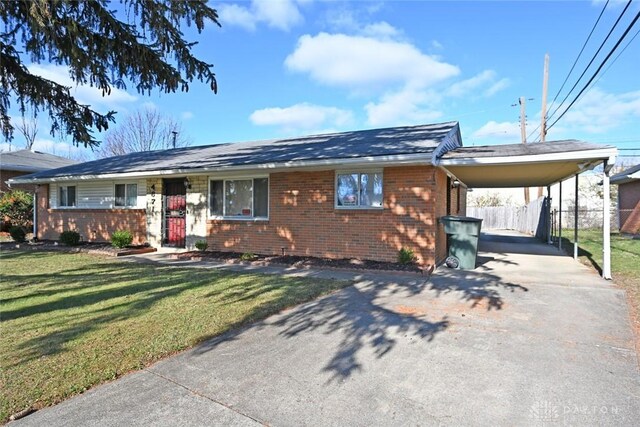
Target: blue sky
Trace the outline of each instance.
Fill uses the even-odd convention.
[[[196,145],[336,131],[459,120],[465,146],[520,142],[517,97],[535,98],[527,101],[528,135],[540,124],[543,61],[546,52],[550,55],[549,103],[554,98],[604,4],[600,1],[532,2],[323,1],[303,0],[255,0],[243,2],[210,2],[220,13],[222,28],[211,25],[200,35],[187,29],[187,38],[200,42],[194,52],[203,59],[214,64],[220,92],[215,96],[204,84],[194,83],[188,93],[140,95],[132,91],[114,90],[111,96],[103,99],[92,87],[75,87],[76,95],[101,111],[116,109],[120,118],[139,108],[154,108],[183,120],[183,128]],[[550,130],[547,140],[570,138],[614,144],[621,148],[640,147],[640,39],[639,35],[593,88]],[[602,41],[625,4],[614,0],[609,6],[560,98],[566,93]],[[51,138],[43,122],[37,147],[65,155],[79,149],[70,149],[67,142]],[[45,64],[31,65],[32,71],[62,82],[68,82],[65,68]],[[640,4],[633,4],[603,50],[607,53],[639,9]],[[18,133],[12,146],[23,144]],[[637,24],[629,38],[640,28]]]

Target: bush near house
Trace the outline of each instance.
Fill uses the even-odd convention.
[[[75,231],[68,230],[61,233],[59,238],[60,242],[68,246],[75,246],[79,245],[81,237],[79,233]]]
[[[112,234],[111,239],[112,245],[117,248],[123,248],[128,246],[132,244],[133,239],[133,235],[130,231],[126,230],[117,230]]]
[[[16,242],[20,243],[25,241],[26,239],[26,233],[23,227],[15,225],[11,227],[10,226],[9,233],[14,242]]]
[[[398,254],[398,263],[406,265],[415,263],[417,259],[415,254],[413,250],[406,248],[401,248]]]
[[[208,247],[208,243],[204,240],[200,240],[195,243],[195,247],[200,251],[206,251]]]
[[[0,198],[0,218],[9,223],[15,226],[28,227],[32,226],[33,216],[33,196],[25,191],[17,190],[13,190],[2,194]]]

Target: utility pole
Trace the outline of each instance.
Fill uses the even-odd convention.
[[[546,135],[547,131],[546,125],[547,101],[548,83],[549,71],[549,53],[545,54],[543,77],[542,107],[541,116],[541,125],[540,142],[544,143],[546,139]],[[538,191],[538,198],[543,197],[543,188],[539,186]]]
[[[175,131],[170,132],[173,134],[172,146],[175,150],[176,146],[176,138],[178,133],[179,132]]]
[[[520,111],[520,117],[521,139],[522,143],[526,145],[526,101],[524,97],[519,97]],[[528,205],[530,202],[529,188],[525,186],[524,193],[525,205]]]

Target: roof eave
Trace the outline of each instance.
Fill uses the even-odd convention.
[[[613,164],[617,155],[617,148],[601,148],[599,149],[571,151],[566,152],[510,156],[487,157],[467,158],[440,158],[437,162],[438,165],[445,166],[461,166],[501,164],[505,165],[522,163],[551,162],[560,162],[579,159],[590,160],[606,160],[608,163]]]
[[[13,171],[33,173],[38,172],[44,171],[50,169],[54,169],[52,168],[41,168],[30,166],[19,165],[5,164],[4,163],[1,165],[1,169],[5,171]]]
[[[354,158],[317,160],[307,161],[293,161],[289,162],[215,167],[172,169],[122,173],[86,175],[74,175],[54,177],[24,179],[19,177],[8,180],[9,184],[39,184],[70,181],[109,179],[144,178],[172,175],[199,175],[222,172],[271,171],[301,169],[309,169],[323,167],[332,168],[344,166],[362,168],[380,166],[423,164],[432,164],[432,152],[425,153],[393,155],[385,156],[370,156]]]

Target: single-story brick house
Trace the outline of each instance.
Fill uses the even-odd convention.
[[[56,239],[62,230],[75,229],[88,241],[108,240],[113,231],[126,228],[134,233],[136,243],[147,242],[153,246],[193,247],[196,241],[206,240],[212,250],[341,258],[356,258],[396,262],[400,248],[413,249],[421,264],[437,264],[446,257],[446,236],[437,218],[447,214],[465,215],[467,185],[452,169],[465,170],[465,159],[458,156],[448,160],[452,167],[442,165],[448,154],[463,150],[458,122],[437,124],[346,132],[276,140],[200,146],[131,154],[89,162],[19,178],[17,182],[38,183],[37,236],[42,239]],[[563,156],[552,151],[584,153],[602,148],[591,144],[571,141],[547,145],[542,157],[550,162],[548,149],[558,162],[545,169],[531,185],[547,185],[551,180],[577,173],[584,166],[584,155]],[[514,143],[511,154],[529,161],[537,157]],[[583,159],[580,167],[573,159],[570,168],[560,162],[574,157]],[[513,180],[504,186],[520,186],[519,180]],[[595,165],[597,156],[589,154],[587,158]],[[534,170],[516,166],[515,172]]]
[[[640,234],[640,163],[615,175],[610,178],[610,183],[618,186],[618,212],[619,228],[621,232],[635,234]]]

